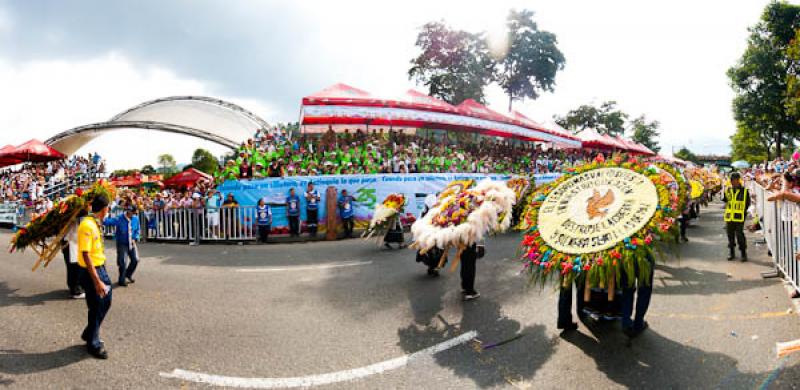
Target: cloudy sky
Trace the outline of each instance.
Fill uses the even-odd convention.
[[[0,0],[0,145],[21,143],[33,137],[43,140],[72,127],[107,120],[115,114],[144,101],[171,95],[208,95],[230,100],[271,121],[297,121],[301,97],[340,81],[383,96],[394,96],[415,85],[406,78],[409,61],[416,53],[414,43],[419,27],[427,21],[443,19],[459,29],[497,31],[509,8],[531,8],[540,27],[556,34],[567,61],[565,70],[557,76],[556,92],[515,106],[533,119],[544,120],[582,104],[616,100],[622,109],[634,115],[644,114],[662,123],[661,149],[667,153],[683,144],[698,152],[726,153],[734,126],[730,108],[732,96],[725,73],[744,50],[748,27],[756,22],[767,1],[674,1],[634,0],[596,1],[559,0],[482,2],[410,0],[400,2],[360,1],[176,1],[156,0],[114,1]],[[135,167],[154,163],[157,155],[169,151],[181,162],[188,161],[194,148],[205,147],[218,154],[224,149],[192,138],[141,131],[128,130],[103,136],[84,147],[84,151],[97,150],[108,159],[112,168]],[[497,87],[489,87],[489,106],[501,112],[506,109],[506,99]]]

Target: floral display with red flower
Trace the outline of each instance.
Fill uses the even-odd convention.
[[[627,280],[631,281],[635,280],[635,269],[638,268],[640,280],[646,280],[652,269],[646,258],[662,252],[662,247],[675,241],[673,226],[680,199],[673,197],[661,178],[661,168],[641,160],[620,155],[615,155],[609,159],[600,156],[591,162],[577,167],[568,169],[566,173],[554,181],[543,186],[534,193],[524,212],[520,225],[525,231],[521,242],[523,267],[534,283],[556,278],[564,285],[571,283],[577,278],[585,278],[588,288],[598,286],[603,288],[620,284],[623,271],[628,276]],[[539,217],[542,206],[554,190],[570,179],[585,173],[606,168],[629,170],[644,176],[651,181],[655,188],[657,196],[657,204],[649,220],[641,221],[643,227],[629,235],[612,240],[601,250],[588,253],[568,253],[554,249],[555,243],[549,243],[543,240]],[[613,218],[613,211],[590,205],[587,211],[601,215],[609,214],[608,218]],[[596,191],[596,203],[603,206],[603,191],[590,188],[587,191]]]

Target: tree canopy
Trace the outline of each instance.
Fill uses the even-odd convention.
[[[495,62],[489,54],[487,45],[483,34],[476,34],[451,28],[442,21],[425,23],[418,35],[415,45],[421,49],[419,56],[411,60],[411,67],[408,72],[409,78],[428,87],[428,94],[443,100],[451,104],[458,104],[467,99],[473,99],[479,102],[485,102],[483,89],[494,77]]]
[[[158,156],[158,164],[161,170],[161,173],[167,175],[176,172],[177,168],[176,162],[174,158],[171,154],[163,154]]]
[[[498,61],[495,79],[509,98],[509,110],[511,112],[513,101],[527,98],[534,99],[538,98],[541,92],[554,90],[556,73],[564,68],[565,60],[564,56],[557,46],[556,34],[546,31],[541,31],[533,18],[535,12],[528,10],[517,11],[512,9],[507,17],[508,39],[508,49]]]
[[[657,154],[661,150],[658,142],[658,138],[660,134],[659,129],[660,123],[657,121],[648,121],[644,114],[632,120],[629,125],[631,133],[631,139],[636,142],[645,146]]]
[[[688,161],[696,163],[698,162],[698,158],[697,155],[684,146],[680,149],[677,152],[673,153],[674,157],[681,159],[685,161]]]
[[[629,115],[616,108],[617,101],[605,101],[598,107],[586,104],[569,111],[565,116],[561,117],[556,116],[555,120],[559,125],[576,133],[589,128],[595,129],[602,134],[608,134],[614,136],[619,135],[623,135],[625,130],[625,123]]]
[[[728,70],[727,74],[735,94],[733,105],[734,117],[737,123],[737,133],[753,135],[757,134],[761,149],[766,152],[766,157],[780,155],[784,145],[792,145],[794,139],[798,136],[797,113],[798,100],[794,97],[799,95],[796,80],[797,66],[800,50],[796,49],[796,31],[800,25],[800,6],[774,1],[767,5],[758,23],[749,29],[750,33],[745,51],[735,65]],[[752,142],[749,138],[733,136],[732,141],[732,149],[743,150],[743,146],[735,143]]]
[[[191,166],[196,169],[203,172],[210,174],[214,172],[217,167],[217,162],[213,155],[206,149],[199,148],[194,151],[192,158]]]

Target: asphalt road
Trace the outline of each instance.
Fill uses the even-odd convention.
[[[358,371],[364,378],[321,386],[325,389],[564,388],[715,388],[800,388],[800,354],[778,360],[774,343],[800,338],[800,322],[780,280],[762,280],[758,273],[770,267],[763,247],[751,246],[749,263],[727,262],[719,205],[705,211],[689,233],[691,242],[681,246],[681,256],[658,263],[647,333],[629,343],[615,323],[607,323],[563,335],[555,328],[556,297],[554,288],[529,287],[515,258],[520,237],[512,233],[488,240],[486,258],[479,260],[476,286],[483,296],[475,302],[461,302],[458,273],[444,272],[439,279],[429,279],[411,250],[387,251],[361,240],[256,246],[141,244],[142,258],[135,285],[114,289],[113,305],[101,332],[111,358],[102,362],[88,357],[79,337],[87,316],[84,302],[66,298],[64,265],[59,257],[46,271],[31,273],[33,254],[0,254],[0,387],[27,389],[50,388],[209,388],[214,386],[166,376],[175,369],[240,378],[267,378],[259,382],[243,379],[240,385],[290,383],[333,372],[332,380],[346,379]],[[474,332],[485,345],[523,336],[498,347],[482,350],[474,339],[432,355],[422,353],[398,364],[399,358]],[[109,270],[113,281],[118,273],[113,266]],[[378,364],[365,372],[352,370]],[[0,242],[8,242],[9,234],[2,233]],[[113,260],[114,248],[106,251]]]

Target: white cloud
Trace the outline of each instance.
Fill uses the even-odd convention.
[[[18,144],[32,138],[44,140],[62,131],[81,125],[105,121],[121,111],[148,100],[173,95],[214,95],[208,84],[198,80],[183,79],[168,70],[157,67],[137,68],[122,55],[112,53],[84,61],[39,61],[12,65],[0,59],[0,105],[0,144]],[[156,156],[163,153],[172,153],[179,162],[189,162],[194,148],[204,147],[216,154],[226,152],[225,147],[190,137],[142,130],[123,130],[99,137],[82,148],[79,153],[97,151],[108,160],[110,168],[132,168],[156,163]],[[271,111],[268,105],[257,100],[220,97],[235,103],[269,120]]]

